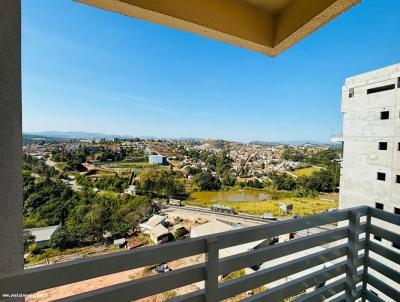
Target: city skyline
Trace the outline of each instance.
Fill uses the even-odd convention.
[[[264,145],[262,144],[283,145],[304,145],[308,144],[323,145],[339,145],[331,140],[325,141],[303,140],[286,140],[288,141],[280,140],[273,141],[263,140],[259,140],[243,141],[231,139],[226,139],[215,137],[175,137],[147,136],[113,133],[115,134],[107,133],[76,131],[47,131],[31,132],[27,131],[22,134],[25,136],[36,136],[36,138],[54,138],[68,140],[94,140],[98,141],[104,139],[115,139],[128,140],[132,139],[149,140],[181,141],[222,141],[243,144],[257,144]]]
[[[184,32],[106,12],[69,1],[59,1],[55,4],[44,1],[23,1],[23,124],[24,132],[59,131],[83,131],[138,136],[218,138],[246,142],[254,140],[275,141],[309,140],[327,142],[331,134],[341,130],[341,88],[345,77],[399,62],[400,38],[395,34],[400,21],[395,17],[400,5],[392,1],[365,1],[276,58],[272,59],[260,54]]]

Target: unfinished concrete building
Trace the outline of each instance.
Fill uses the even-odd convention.
[[[400,63],[387,67],[347,78],[342,93],[343,131],[343,156],[340,189],[340,209],[365,205],[400,215]],[[379,243],[396,252],[400,252],[400,245],[396,244],[378,236],[371,236],[371,240]],[[376,219],[375,224],[385,229],[400,233],[400,228]],[[385,277],[379,275],[380,280]],[[386,278],[385,282],[391,283]],[[389,262],[380,259],[385,263]]]

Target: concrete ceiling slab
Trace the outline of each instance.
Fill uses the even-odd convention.
[[[292,46],[362,0],[75,0],[95,7],[179,29],[242,47],[271,56],[275,56]]]

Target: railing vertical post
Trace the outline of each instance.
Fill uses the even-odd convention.
[[[23,190],[21,170],[22,162],[22,108],[21,85],[21,0],[0,0],[0,116],[0,221],[0,275],[4,277],[11,273],[24,271],[23,226]],[[13,298],[6,301],[24,301],[24,298]],[[3,294],[13,294],[0,292],[0,300],[2,301]]]
[[[355,301],[357,293],[356,294],[357,276],[358,248],[359,246],[360,224],[360,213],[357,211],[349,211],[349,226],[348,243],[347,256],[346,279],[346,301]]]
[[[218,240],[215,236],[207,239],[206,270],[207,275],[205,283],[206,297],[206,302],[213,302],[218,301],[218,283],[219,261],[219,253]]]
[[[368,209],[366,219],[366,230],[365,235],[364,256],[363,270],[362,287],[362,302],[366,302],[368,276],[369,258],[370,235],[371,219],[371,212],[369,207]]]

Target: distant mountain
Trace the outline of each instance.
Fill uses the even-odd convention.
[[[309,141],[304,140],[300,140],[298,141],[291,141],[273,142],[257,141],[253,141],[249,142],[249,144],[260,145],[268,145],[272,146],[281,145],[294,145],[298,146],[307,145],[312,145],[319,146],[332,145],[332,143],[325,142]]]
[[[185,137],[179,138],[163,138],[155,136],[141,136],[123,135],[111,134],[99,133],[95,133],[80,131],[44,131],[42,132],[25,132],[23,136],[28,136],[32,137],[34,136],[42,138],[48,138],[71,139],[99,139],[106,138],[104,139],[114,138],[129,139],[138,138],[146,140],[171,140],[194,141],[201,141],[204,139],[196,138]]]
[[[63,140],[62,138],[58,137],[44,136],[33,134],[28,134],[24,133],[23,136],[23,143],[24,145],[29,144],[42,142],[47,143],[56,143]]]
[[[174,140],[191,141],[206,142],[210,142],[214,144],[218,143],[230,142],[226,140],[215,139],[189,138],[191,137],[171,138],[173,137],[166,138],[162,138],[154,136],[141,136],[123,135],[111,134],[99,133],[95,133],[80,131],[45,131],[43,132],[25,132],[23,136],[29,137],[29,139],[39,138],[58,139],[88,139],[92,140],[97,139],[109,139],[113,138],[128,139],[139,138],[147,140]],[[266,141],[255,140],[248,143],[250,144],[267,146],[286,145],[295,145],[299,146],[308,144],[318,146],[325,146],[334,145],[331,143],[326,143],[322,142],[301,140],[295,141],[268,142]]]
[[[24,133],[31,136],[34,135],[42,137],[60,138],[67,139],[91,139],[112,138],[133,138],[132,136],[126,135],[121,136],[121,135],[110,134],[98,133],[94,133],[79,131],[43,131],[45,132]]]

